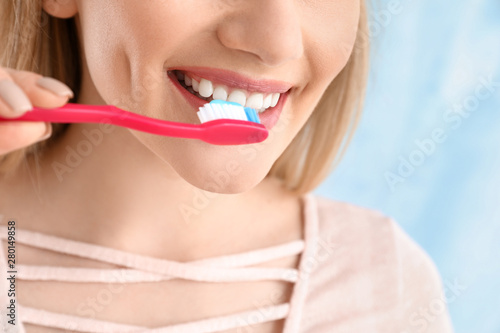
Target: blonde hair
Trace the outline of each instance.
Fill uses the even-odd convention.
[[[369,52],[367,18],[365,1],[361,0],[361,12],[355,44],[353,50],[342,49],[346,52],[351,52],[348,62],[328,87],[314,111],[304,126],[272,167],[268,175],[280,179],[286,188],[296,194],[302,194],[312,190],[321,183],[336,166],[344,154],[359,121],[363,104],[368,67]],[[52,17],[44,11],[40,0],[13,0],[0,2],[0,44],[3,48],[0,52],[0,65],[6,67],[34,72],[57,79],[67,84],[76,94],[70,102],[77,101],[80,88],[82,63],[75,19],[60,19]],[[41,155],[68,128],[69,124],[52,124],[53,134],[50,139],[10,153],[0,157],[0,175],[8,176],[24,163],[29,166],[35,164]]]

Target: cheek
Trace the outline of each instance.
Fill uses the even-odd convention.
[[[306,31],[308,44],[307,47],[308,51],[307,55],[311,68],[312,77],[316,78],[316,82],[328,85],[338,74],[345,66],[353,50],[357,34],[360,15],[360,5],[359,1],[347,0],[341,0],[324,6],[323,10],[316,10],[305,15],[308,29]]]
[[[127,34],[122,27],[122,18],[118,15],[110,15],[110,13],[120,13],[119,9],[114,1],[107,1],[104,7],[101,1],[91,0],[82,0],[79,6],[80,10],[79,17],[81,26],[83,47],[84,48],[86,64],[92,81],[100,95],[108,105],[127,83],[130,72],[123,42],[124,38]]]
[[[343,69],[352,54],[358,30],[360,8],[358,3],[352,1],[341,0],[337,2],[331,2],[327,5],[316,8],[308,7],[310,11],[304,10],[304,46],[308,77],[305,79],[308,83],[305,87],[300,98],[300,102],[303,106],[303,110],[307,110],[307,105],[317,105],[320,101],[323,95],[332,82]],[[312,109],[308,114],[303,116],[308,118],[311,115]]]
[[[155,4],[147,5],[140,1],[124,0],[114,0],[106,1],[104,6],[102,0],[82,0],[80,12],[84,46],[88,69],[94,85],[105,102],[134,112],[144,110],[149,106],[157,105],[160,99],[166,97],[161,95],[164,89],[165,79],[163,69],[164,62],[169,57],[168,50],[177,50],[189,37],[189,29],[185,29],[186,25],[185,16],[183,12],[184,8],[177,8],[179,2],[173,1],[159,1]]]

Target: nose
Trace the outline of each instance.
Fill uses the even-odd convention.
[[[296,7],[297,0],[245,0],[238,2],[238,6],[227,12],[217,29],[217,35],[221,43],[228,48],[246,52],[254,55],[265,65],[274,67],[279,66],[289,61],[300,58],[303,54],[303,40],[301,22]]]

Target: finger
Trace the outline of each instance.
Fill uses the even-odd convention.
[[[13,80],[9,73],[0,67],[0,116],[7,118],[13,118],[21,116],[22,114],[31,109],[32,109],[32,105],[28,97],[24,92]]]
[[[45,108],[53,108],[60,107],[67,103],[69,99],[73,97],[74,95],[71,89],[63,83],[55,79],[47,77],[44,77],[36,73],[25,71],[17,71],[10,69],[6,69],[14,81],[18,84],[28,97],[34,106]]]
[[[43,122],[0,122],[0,156],[28,146],[32,144],[46,139],[51,135],[52,131],[50,124]]]

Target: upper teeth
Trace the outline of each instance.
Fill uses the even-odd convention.
[[[227,86],[220,85],[216,85],[212,82],[206,79],[202,78],[198,81],[181,72],[177,72],[176,74],[179,81],[183,81],[187,87],[191,86],[193,90],[203,97],[207,98],[211,97],[215,99],[239,103],[244,106],[252,108],[259,112],[264,112],[267,108],[276,106],[280,97],[280,93],[270,93],[266,94],[262,93],[253,93],[240,89],[234,89],[230,90]]]

